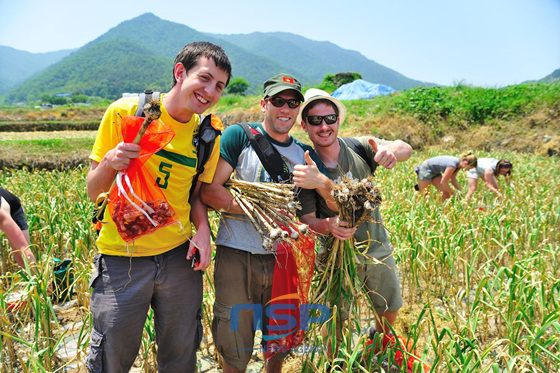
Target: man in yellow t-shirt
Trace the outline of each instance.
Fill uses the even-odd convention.
[[[231,63],[222,48],[207,42],[194,42],[184,47],[175,58],[172,89],[159,97],[162,113],[159,121],[172,126],[175,136],[165,148],[150,157],[144,166],[156,182],[179,219],[179,223],[163,227],[128,244],[120,236],[107,210],[97,243],[100,254],[95,257],[96,272],[91,279],[92,291],[90,306],[93,318],[93,328],[90,339],[90,349],[86,362],[87,370],[97,372],[128,371],[137,357],[148,309],[153,308],[158,352],[157,360],[159,372],[190,372],[196,370],[196,353],[201,337],[202,273],[211,262],[210,230],[206,206],[200,202],[199,192],[201,184],[212,182],[219,154],[219,138],[191,195],[190,191],[196,171],[197,155],[196,139],[201,115],[217,103],[231,76]],[[140,156],[140,145],[122,142],[119,123],[122,117],[135,114],[138,104],[138,98],[122,98],[110,105],[102,120],[97,138],[91,154],[91,168],[87,177],[88,196],[94,202],[101,193],[108,193],[118,171],[127,169],[131,160]],[[191,264],[195,248],[200,255],[197,265]],[[192,236],[191,222],[197,230]]]

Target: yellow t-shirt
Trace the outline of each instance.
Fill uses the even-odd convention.
[[[197,156],[197,149],[194,143],[194,138],[197,133],[200,122],[200,115],[193,115],[189,123],[181,123],[173,120],[162,104],[161,109],[162,113],[159,120],[173,127],[175,136],[165,148],[150,157],[144,165],[161,189],[172,209],[177,213],[180,223],[173,224],[159,229],[152,234],[144,235],[128,245],[120,236],[106,208],[103,221],[108,223],[103,225],[97,240],[97,246],[101,253],[111,255],[140,256],[148,256],[161,254],[174,248],[187,241],[192,235],[190,216],[189,194],[193,178],[196,174]],[[138,103],[138,98],[122,98],[110,105],[103,117],[90,158],[99,163],[105,154],[123,140],[119,121],[123,116],[135,114]],[[210,183],[213,178],[219,156],[219,136],[212,150],[211,156],[205,166],[204,172],[198,177],[200,181]],[[159,101],[162,102],[163,93]]]

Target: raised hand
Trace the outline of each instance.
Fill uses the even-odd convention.
[[[376,162],[380,165],[388,169],[390,169],[394,167],[397,161],[397,158],[394,153],[383,146],[378,146],[373,138],[368,138],[368,141],[372,147],[375,153],[374,160]]]

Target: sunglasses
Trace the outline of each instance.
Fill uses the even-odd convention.
[[[285,99],[281,97],[273,97],[265,99],[265,100],[271,103],[275,107],[279,108],[283,107],[285,103],[287,103],[289,108],[294,109],[300,106],[301,101],[300,101],[296,99]]]
[[[338,119],[338,115],[336,114],[330,114],[328,115],[321,116],[317,115],[311,115],[307,117],[307,121],[310,125],[317,126],[321,124],[323,120],[324,120],[326,124],[330,125],[335,123]]]

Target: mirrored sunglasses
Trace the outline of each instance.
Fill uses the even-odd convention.
[[[330,114],[328,115],[321,116],[317,115],[311,115],[307,117],[307,121],[310,125],[317,126],[321,124],[323,120],[324,120],[326,124],[330,125],[335,123],[338,119],[338,115],[336,114]]]
[[[281,97],[271,97],[264,100],[271,102],[274,107],[280,108],[283,107],[285,103],[287,103],[289,108],[293,109],[299,107],[301,102],[299,100],[295,99],[285,99]]]

